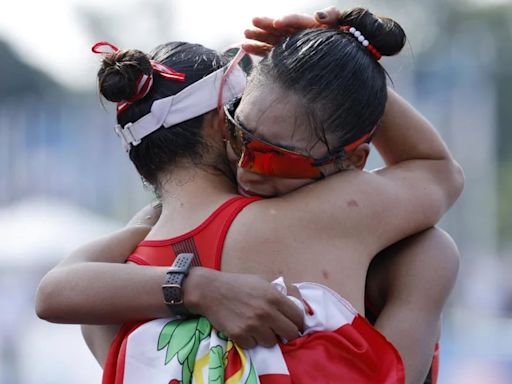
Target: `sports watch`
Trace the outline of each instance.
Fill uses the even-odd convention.
[[[184,304],[183,299],[182,285],[185,278],[188,274],[194,257],[194,253],[181,253],[176,258],[170,269],[166,273],[164,283],[162,286],[164,301],[170,309],[174,315],[185,317],[190,317],[191,313],[187,309]]]

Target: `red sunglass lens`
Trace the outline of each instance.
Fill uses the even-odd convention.
[[[239,166],[252,172],[268,176],[288,178],[318,178],[322,176],[320,172],[316,167],[312,166],[310,161],[306,158],[301,157],[286,153],[280,153],[273,151],[262,152],[253,150],[252,145],[248,145],[245,149],[239,162]]]

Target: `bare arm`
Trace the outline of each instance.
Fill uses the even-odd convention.
[[[387,166],[391,166],[403,162],[411,160],[428,160],[453,161],[452,157],[445,144],[431,124],[418,112],[392,89],[388,88],[388,103],[387,101],[385,112],[381,121],[381,125],[372,141]]]
[[[117,324],[126,321],[142,319],[152,315],[168,315],[169,313],[161,301],[149,299],[162,288],[157,284],[149,284],[150,278],[163,280],[166,268],[144,268],[134,265],[123,265],[122,273],[117,269],[127,258],[145,237],[153,225],[158,219],[160,211],[158,206],[148,205],[138,212],[123,229],[81,246],[45,275],[39,285],[36,297],[36,312],[41,318],[54,322],[90,324]],[[110,300],[114,302],[124,298],[115,295],[122,289],[133,295],[133,299],[111,313],[108,311],[112,306]],[[133,290],[129,283],[135,281],[140,291]],[[111,279],[117,273],[120,279]],[[88,295],[80,294],[87,291]],[[109,295],[103,294],[108,291]]]
[[[463,186],[463,174],[461,168],[453,159],[445,144],[430,123],[409,104],[392,90],[388,88],[388,100],[380,129],[372,140],[387,166],[374,172],[372,181],[378,189],[369,198],[371,202],[376,194],[382,194],[382,200],[373,203],[387,208],[383,211],[377,209],[375,213],[381,214],[360,218],[365,221],[371,218],[376,221],[375,231],[382,236],[380,246],[390,245],[405,235],[410,235],[435,225],[461,193]],[[390,226],[389,231],[378,231],[384,221]],[[366,185],[370,190],[373,185]],[[364,228],[366,223],[361,223]]]
[[[407,383],[419,383],[424,381],[433,356],[434,346],[438,338],[441,313],[455,282],[458,270],[460,255],[453,241],[448,234],[435,227],[408,238],[386,249],[373,260],[368,273],[366,292],[373,309],[380,312],[375,324],[376,328],[384,334],[396,346],[403,358],[406,370]]]
[[[461,168],[454,160],[440,137],[430,123],[410,105],[393,91],[389,90],[384,116],[373,142],[386,163],[386,167],[373,173],[349,171],[332,176],[321,182],[312,184],[268,205],[275,204],[288,212],[306,213],[317,224],[311,226],[333,238],[344,237],[347,244],[353,243],[354,250],[371,257],[384,248],[401,239],[435,225],[460,194],[463,187],[463,174]],[[319,26],[335,26],[340,14],[336,8],[332,7],[323,11],[325,17],[320,20],[318,14],[314,17],[305,15],[290,15],[281,19],[257,18],[253,21],[256,28],[246,31],[246,36],[260,41],[243,46],[252,52],[263,52],[292,31]],[[283,218],[290,221],[290,225],[301,221],[298,213],[297,217]],[[304,201],[308,202],[306,211]]]
[[[463,186],[463,175],[460,166],[456,163],[431,125],[402,98],[390,91],[382,124],[375,138],[375,144],[389,165],[373,173],[361,171],[345,171],[309,185],[281,198],[266,202],[267,209],[275,209],[288,214],[278,217],[298,233],[313,230],[322,233],[327,238],[336,239],[343,238],[343,242],[356,254],[372,258],[383,249],[405,237],[412,235],[435,225],[460,194]],[[303,226],[300,218],[307,216],[312,226]],[[305,232],[302,237],[311,236]]]
[[[90,324],[119,324],[124,322],[172,316],[169,308],[163,303],[161,285],[168,268],[123,264],[127,257],[148,232],[149,226],[143,226],[139,225],[127,227],[115,233],[82,246],[47,274],[40,283],[36,298],[36,311],[39,317],[52,322]],[[302,328],[302,314],[293,303],[274,289],[269,282],[257,276],[227,273],[204,268],[193,268],[184,283],[185,303],[191,312],[207,316],[214,326],[246,348],[257,344],[274,345],[277,341],[276,334],[291,340],[298,336],[298,330]],[[92,328],[85,328],[85,332],[90,337]],[[104,352],[98,360],[103,362]]]

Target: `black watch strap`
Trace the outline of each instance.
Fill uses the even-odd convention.
[[[182,286],[185,278],[188,274],[195,254],[189,253],[181,253],[176,258],[173,264],[167,272],[162,289],[165,304],[167,304],[173,314],[178,316],[187,317],[191,315],[183,303],[183,297]]]

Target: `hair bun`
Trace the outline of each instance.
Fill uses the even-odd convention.
[[[367,9],[363,8],[355,8],[344,11],[341,15],[338,22],[340,26],[350,26],[355,28],[361,32],[374,48],[375,47],[382,56],[391,56],[400,52],[404,46],[406,41],[406,36],[404,31],[400,25],[395,21],[389,18],[376,16]]]
[[[137,82],[142,74],[150,75],[152,71],[151,63],[146,55],[140,50],[120,50],[108,55],[103,59],[101,68],[98,72],[99,90],[103,97],[112,102],[118,102],[129,99],[135,96],[137,92]]]

